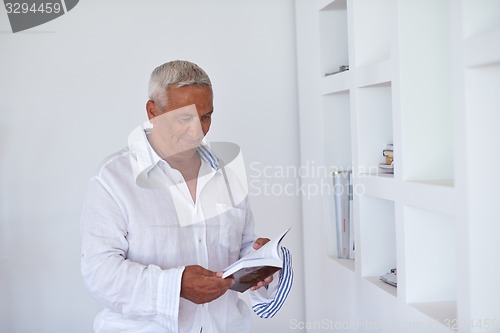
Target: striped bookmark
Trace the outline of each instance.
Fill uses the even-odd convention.
[[[260,303],[253,306],[253,310],[259,317],[264,318],[272,318],[280,309],[284,303],[289,293],[290,293],[293,282],[293,274],[291,254],[290,254],[289,250],[284,247],[281,247],[283,258],[283,267],[280,271],[279,276],[279,282],[278,288],[276,294],[274,298],[271,302],[267,303]]]

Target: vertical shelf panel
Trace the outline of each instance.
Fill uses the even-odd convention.
[[[386,200],[368,196],[360,196],[360,220],[360,244],[357,251],[361,251],[361,275],[364,277],[375,277],[377,281],[379,276],[388,273],[391,269],[396,267],[396,246],[395,223],[395,210],[393,201]]]
[[[402,160],[403,176],[404,180],[427,182],[444,180],[443,184],[453,184],[454,175],[453,158],[453,111],[451,105],[452,98],[451,83],[451,41],[450,0],[405,0],[398,3],[399,17],[400,106],[401,110],[403,155]]]
[[[358,118],[358,173],[363,174],[377,175],[385,171],[379,168],[379,163],[384,163],[385,159],[382,152],[386,148],[387,144],[393,142],[392,103],[392,99],[391,82],[380,84],[357,89],[356,95]],[[398,157],[395,157],[396,164]]]
[[[405,225],[404,225],[406,261],[405,265],[406,281],[406,295],[408,303],[420,303],[450,301],[456,300],[457,274],[457,231],[456,224],[452,216],[406,206],[404,210]]]
[[[349,65],[348,46],[347,19],[347,5],[346,0],[336,0],[319,11],[319,16],[320,41],[322,66],[321,66],[323,74],[337,72],[340,66]]]
[[[392,0],[359,0],[353,3],[353,10],[355,11],[354,24],[354,30],[355,66],[358,67],[381,62],[390,58],[391,54],[391,26]]]
[[[467,168],[469,172],[467,184],[468,216],[471,226],[468,235],[470,242],[470,298],[471,318],[476,320],[486,318],[497,323],[496,329],[500,328],[500,298],[492,295],[500,295],[500,266],[499,262],[500,244],[498,237],[500,233],[500,211],[498,207],[498,187],[500,183],[500,173],[498,169],[500,162],[500,96],[498,87],[500,87],[500,65],[467,69],[465,77],[466,97],[466,135],[468,139],[467,154]],[[480,168],[476,168],[478,156]]]

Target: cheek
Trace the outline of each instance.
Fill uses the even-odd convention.
[[[201,123],[202,129],[202,130],[205,136],[207,134],[210,128],[211,122],[211,120],[207,121]]]

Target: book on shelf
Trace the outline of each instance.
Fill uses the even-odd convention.
[[[336,223],[337,245],[337,257],[343,259],[354,259],[355,253],[353,215],[352,198],[353,200],[352,183],[352,171],[338,171],[333,173]]]
[[[280,246],[281,242],[290,229],[289,228],[278,236],[266,243],[262,247],[237,261],[226,268],[224,270],[222,278],[233,278],[236,282],[230,289],[240,292],[243,292],[250,288],[282,268],[283,264],[283,260],[280,255]]]
[[[353,198],[354,194],[353,189],[353,181],[352,172],[349,177],[349,191],[348,195],[349,201],[349,219],[350,223],[349,230],[350,231],[349,246],[351,253],[352,254],[348,257],[351,259],[355,259],[355,248],[354,227],[354,219],[353,214],[354,210],[353,203]]]

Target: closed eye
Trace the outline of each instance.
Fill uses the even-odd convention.
[[[201,117],[201,121],[207,121],[211,119],[213,111],[211,112],[210,112],[206,114]]]
[[[186,122],[191,120],[194,117],[191,115],[185,114],[187,115],[180,115],[177,119],[180,121]]]

